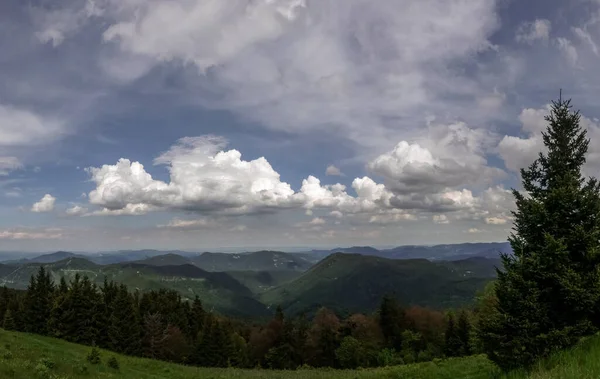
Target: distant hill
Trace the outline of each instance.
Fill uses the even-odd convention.
[[[335,253],[350,253],[394,259],[426,259],[434,261],[437,260],[460,260],[472,257],[499,258],[500,253],[511,253],[512,251],[508,242],[503,242],[499,243],[477,243],[445,244],[428,246],[424,245],[413,245],[399,246],[394,248],[381,250],[368,246],[357,246],[345,248],[337,248],[329,250],[313,250],[305,252],[300,252],[295,254],[311,262],[315,263],[328,256]]]
[[[159,255],[135,262],[141,264],[155,266],[172,266],[183,265],[192,263],[191,259],[174,253],[168,253],[170,254]]]
[[[280,305],[288,312],[293,314],[306,311],[313,311],[324,306],[343,312],[366,312],[375,310],[384,295],[393,293],[403,305],[420,305],[438,308],[456,307],[471,303],[476,292],[484,287],[486,283],[495,276],[489,273],[498,261],[456,262],[449,266],[448,262],[436,263],[425,259],[395,260],[372,256],[352,254],[335,253],[326,258],[296,279],[264,293],[261,297],[264,303],[271,306]],[[471,271],[477,267],[476,272]]]
[[[295,279],[303,273],[299,271],[287,270],[283,270],[279,271],[231,271],[226,273],[247,287],[255,294],[260,294]]]
[[[131,262],[108,265],[99,265],[82,258],[75,257],[43,265],[49,271],[55,283],[59,282],[61,277],[71,281],[76,274],[85,275],[98,284],[102,283],[105,277],[109,280],[125,284],[132,290],[148,291],[164,288],[178,291],[184,299],[193,299],[197,294],[202,300],[206,309],[237,317],[258,317],[267,316],[272,313],[260,302],[254,298],[251,290],[226,273],[214,272],[208,272],[190,264],[171,266],[158,266]],[[0,285],[5,285],[12,288],[23,289],[27,288],[31,276],[39,271],[40,263],[29,263],[19,266],[10,266],[0,265]]]
[[[312,263],[302,257],[292,253],[288,253],[273,251],[259,251],[255,252],[235,254],[231,253],[204,253],[199,256],[192,258],[192,262],[199,267],[208,271],[304,271],[311,267]]]
[[[164,251],[148,249],[143,250],[125,250],[105,252],[99,252],[91,255],[87,258],[98,264],[110,264],[126,262],[138,261],[162,255],[177,255],[187,257],[198,255],[195,253],[190,253],[178,250]]]
[[[3,262],[9,264],[16,264],[39,263],[52,263],[63,260],[69,258],[75,257],[80,258],[84,258],[88,259],[89,257],[83,255],[70,252],[62,251],[58,251],[58,252],[40,255],[29,258],[24,258],[16,260],[9,261]]]

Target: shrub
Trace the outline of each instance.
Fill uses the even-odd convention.
[[[78,374],[85,375],[89,373],[88,367],[85,365],[80,365],[76,367],[75,370]]]
[[[112,368],[116,370],[119,370],[120,366],[118,360],[114,356],[110,358],[109,359],[107,362],[108,367]]]
[[[36,374],[37,377],[41,379],[50,379],[51,377],[50,370],[44,364],[40,363],[39,363],[35,366],[34,370]]]
[[[50,370],[54,369],[56,366],[54,362],[48,358],[45,357],[40,359],[39,363],[43,365],[49,369]]]
[[[2,356],[4,360],[11,360],[13,357],[13,355],[11,351],[7,351],[3,353],[3,356]]]
[[[100,352],[99,352],[97,348],[94,347],[87,356],[86,358],[88,362],[95,365],[96,364],[100,364],[101,362]]]

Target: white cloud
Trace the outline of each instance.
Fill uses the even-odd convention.
[[[164,225],[159,225],[160,228],[178,229],[187,230],[193,230],[209,228],[215,227],[219,225],[218,223],[213,220],[206,219],[193,219],[189,220],[175,219],[171,220],[168,224]]]
[[[49,212],[53,211],[56,199],[56,198],[49,194],[47,194],[43,196],[43,198],[38,202],[34,203],[31,209],[32,212],[40,213]]]
[[[7,105],[0,104],[0,147],[5,146],[28,146],[45,143],[57,137],[64,132],[63,124],[58,120],[49,118],[45,118],[31,111]]]
[[[329,176],[344,176],[344,175],[339,168],[333,165],[329,165],[326,170],[326,175]]]
[[[183,138],[174,146],[155,160],[155,164],[167,164],[170,172],[170,183],[153,179],[140,163],[122,159],[115,165],[105,165],[100,168],[89,168],[88,171],[97,187],[89,193],[90,203],[101,206],[110,211],[118,211],[130,206],[143,205],[150,208],[157,208],[240,214],[253,213],[294,206],[295,202],[293,197],[294,193],[289,184],[280,181],[279,173],[275,172],[264,157],[251,161],[243,161],[238,150],[221,151],[226,142],[221,138],[209,136],[196,138]]]
[[[495,217],[489,217],[484,219],[485,223],[491,225],[503,225],[507,223],[508,221],[507,219]]]
[[[467,230],[467,232],[473,234],[478,233],[482,233],[482,230],[475,228],[471,228]]]
[[[88,213],[88,209],[79,205],[75,205],[70,208],[69,208],[64,212],[69,216],[82,216]]]
[[[570,40],[566,38],[561,37],[556,39],[556,42],[559,49],[571,66],[577,67],[579,62],[579,55],[577,50]]]
[[[6,156],[4,157],[0,156],[0,176],[5,176],[7,175],[12,171],[24,168],[23,167],[23,165],[18,158],[10,156]]]
[[[583,41],[589,45],[595,55],[599,55],[599,51],[598,47],[590,33],[588,31],[578,27],[574,27],[573,29],[572,27],[573,32]]]
[[[502,139],[498,146],[497,150],[500,156],[504,161],[507,168],[514,172],[519,172],[520,168],[526,168],[537,158],[540,152],[546,153],[548,149],[544,146],[541,133],[546,130],[548,124],[545,118],[550,112],[550,104],[540,109],[524,109],[520,114],[519,119],[522,125],[522,131],[525,137],[506,136]],[[589,175],[596,176],[600,174],[600,145],[596,143],[590,143],[587,159],[583,169],[585,175]],[[600,140],[600,122],[588,118],[582,115],[580,125],[588,132],[588,137],[593,141]]]
[[[63,232],[59,229],[54,228],[42,229],[37,229],[17,228],[15,229],[10,229],[0,230],[0,240],[33,240],[56,239],[60,239],[64,237]]]
[[[449,222],[448,218],[446,215],[442,214],[443,215],[433,215],[432,218],[434,223],[439,224],[448,224]]]
[[[490,183],[495,179],[503,175],[502,170],[488,166],[485,156],[486,149],[493,144],[494,138],[489,132],[482,129],[472,129],[462,122],[449,125],[430,125],[428,136],[420,138],[420,143],[410,143],[406,141],[400,141],[392,151],[381,155],[369,163],[368,168],[386,179],[386,186],[393,190],[401,193],[406,192],[434,193],[446,188],[453,188],[482,183]]]
[[[173,62],[197,67],[199,75],[190,82],[190,89],[196,84],[220,94],[218,98],[205,99],[193,92],[189,97],[205,106],[229,109],[273,129],[297,132],[322,129],[343,130],[346,137],[364,146],[381,146],[415,125],[410,120],[398,128],[394,119],[398,114],[414,115],[415,120],[434,110],[447,110],[448,99],[476,99],[490,88],[483,89],[456,64],[492,47],[488,38],[499,26],[495,0],[468,2],[461,0],[378,1],[348,0],[327,2],[296,0],[250,0],[222,1],[154,0],[150,2],[135,0],[100,0],[88,3],[67,1],[35,18],[39,39],[58,45],[72,36],[92,18],[99,17],[104,26],[102,51],[98,64],[118,80],[131,81],[147,73],[155,66]],[[451,118],[460,116],[463,112],[452,112]]]
[[[532,22],[522,24],[517,31],[516,40],[523,43],[531,44],[536,41],[539,40],[546,42],[549,40],[550,33],[551,29],[551,21],[544,19],[538,19]]]

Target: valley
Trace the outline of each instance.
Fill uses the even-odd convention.
[[[125,284],[132,291],[147,291],[165,289],[178,291],[183,300],[191,300],[198,296],[208,310],[232,317],[261,319],[271,315],[274,308],[280,305],[287,314],[296,315],[303,313],[311,316],[323,305],[344,316],[355,312],[371,313],[384,295],[391,295],[403,304],[424,306],[439,309],[465,306],[471,304],[476,293],[495,277],[495,267],[499,265],[499,253],[506,251],[505,244],[461,244],[426,247],[407,246],[388,250],[379,250],[369,247],[340,248],[331,250],[290,253],[265,250],[245,253],[194,253],[152,250],[132,251],[123,254],[109,253],[88,254],[64,252],[44,254],[27,259],[9,260],[0,264],[0,285],[18,289],[26,289],[30,278],[43,264],[57,284],[63,276],[69,282],[78,274],[100,285],[106,280]],[[414,258],[419,254],[424,254],[431,259]]]

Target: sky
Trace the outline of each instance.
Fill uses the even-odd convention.
[[[146,0],[2,0],[0,8],[0,251],[46,251],[60,249],[82,251],[149,248],[201,251],[213,248],[228,248],[426,244],[505,240],[511,229],[512,188],[520,189],[519,168],[528,166],[544,148],[541,139],[550,102],[563,93],[582,114],[582,123],[592,141],[584,173],[597,176],[600,170],[600,77],[598,73],[600,34],[600,1],[594,0]]]

